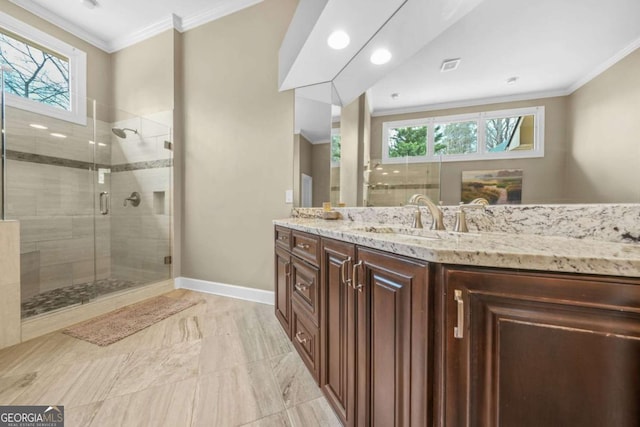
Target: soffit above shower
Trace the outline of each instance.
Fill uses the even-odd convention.
[[[96,6],[92,8],[85,7],[81,0],[10,0],[11,2],[56,25],[95,46],[109,53],[114,52],[144,40],[172,28],[182,32],[262,2],[264,0],[156,0],[152,2],[148,0],[95,0]]]

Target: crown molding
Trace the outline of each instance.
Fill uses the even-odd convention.
[[[102,50],[110,53],[108,42],[92,34],[76,25],[57,15],[42,7],[37,4],[27,0],[8,0],[12,3],[24,9],[38,17],[46,21],[59,27],[65,31]]]
[[[227,1],[193,15],[182,18],[181,28],[177,30],[183,32],[228,15],[262,2],[264,0],[227,0]]]
[[[169,17],[125,36],[114,39],[108,45],[107,53],[113,53],[153,37],[161,33],[171,29],[176,29],[180,32],[179,28],[176,28],[176,24],[180,24],[180,18],[173,13]]]
[[[100,38],[31,1],[27,0],[9,0],[10,2],[55,25],[94,46],[108,53],[112,53],[148,39],[170,29],[174,29],[180,32],[184,32],[262,2],[264,0],[227,0],[215,6],[192,15],[182,18],[174,14],[164,19],[132,33],[109,41]]]
[[[568,88],[569,94],[572,93],[592,80],[620,61],[634,51],[640,47],[640,38],[638,38],[617,53],[585,75]]]
[[[566,90],[561,90],[534,92],[505,96],[480,98],[461,101],[457,101],[434,104],[429,104],[418,106],[404,108],[390,109],[382,109],[376,110],[375,114],[372,114],[373,117],[415,113],[430,111],[477,106],[509,102],[528,101],[528,100],[549,98],[568,95],[572,92]]]

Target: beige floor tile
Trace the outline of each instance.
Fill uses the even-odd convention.
[[[241,427],[290,427],[291,425],[288,415],[285,411],[266,417],[244,425]]]
[[[297,353],[291,352],[286,354],[272,358],[270,361],[276,381],[279,387],[284,404],[286,408],[290,408],[298,404],[322,397],[322,393],[311,375]]]
[[[42,374],[20,395],[11,403],[20,405],[35,404],[60,405],[67,407],[73,407],[104,400],[117,380],[119,374],[127,359],[127,355],[118,355],[76,364],[68,367],[55,367],[48,371],[38,371]]]
[[[231,369],[204,376],[200,378],[196,395],[193,426],[235,426],[245,424],[265,417],[283,411],[284,407],[279,395],[279,391],[267,360],[247,365],[238,366]]]
[[[110,399],[104,401],[88,427],[139,426],[170,427],[190,426],[192,419],[192,411],[197,379],[192,378],[187,380],[158,387],[148,388],[139,392]]]
[[[201,345],[200,340],[195,342],[178,344],[157,350],[142,350],[129,354],[119,370],[107,398],[133,393],[148,388],[177,382],[196,377],[198,373],[198,364]]]
[[[341,423],[336,416],[325,399],[323,397],[298,405],[287,411],[293,427],[340,427]]]
[[[202,302],[105,348],[57,332],[0,351],[0,404],[64,404],[68,427],[135,426],[242,426],[329,426],[340,425],[274,316],[272,306],[177,289],[168,296]]]

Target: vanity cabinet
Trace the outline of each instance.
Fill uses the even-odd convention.
[[[443,365],[444,375],[440,379],[444,425],[449,426],[638,426],[640,421],[640,285],[639,280],[563,274],[543,274],[475,268],[443,267],[439,279],[440,306],[444,315],[441,353],[437,363]]]
[[[427,386],[429,361],[428,348],[431,326],[429,320],[429,269],[425,263],[329,239],[322,239],[322,270],[321,377],[320,383],[325,395],[345,426],[425,426],[427,422],[430,393]]]
[[[317,382],[319,382],[320,368],[320,331],[319,327],[320,315],[319,294],[320,274],[319,269],[320,247],[320,239],[316,236],[282,227],[275,227],[275,314],[297,351]]]

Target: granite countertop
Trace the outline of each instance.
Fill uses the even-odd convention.
[[[432,262],[453,264],[577,273],[615,276],[640,277],[640,244],[620,243],[566,237],[503,233],[456,233],[447,231],[413,230],[407,227],[340,220],[330,221],[319,219],[297,218],[274,220],[274,224],[309,233]]]

